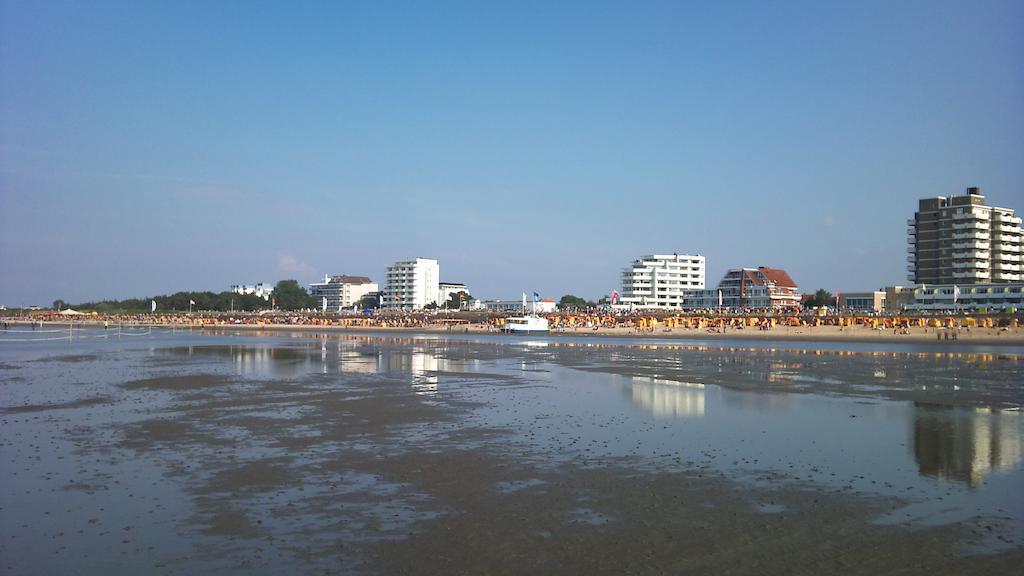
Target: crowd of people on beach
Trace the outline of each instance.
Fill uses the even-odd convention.
[[[891,331],[894,335],[905,334],[916,328],[930,329],[1015,328],[1022,322],[1019,315],[912,316],[906,315],[824,315],[755,311],[723,314],[708,311],[694,314],[552,313],[546,315],[551,331],[557,333],[604,332],[629,333],[639,335],[696,332],[711,334],[723,334],[746,330],[768,332],[781,328],[810,330],[820,327],[835,327],[839,330],[868,329],[875,331]],[[183,313],[84,314],[70,317],[51,311],[37,311],[26,317],[5,319],[3,325],[6,330],[12,321],[37,326],[43,322],[84,325],[121,326],[222,327],[230,326],[245,327],[281,326],[365,329],[407,329],[488,332],[500,331],[510,314],[462,313],[436,313],[417,311],[392,311],[370,314],[342,314],[277,311],[273,313]]]

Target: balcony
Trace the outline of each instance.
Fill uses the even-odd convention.
[[[908,219],[906,223],[907,223],[907,226],[915,226],[916,224],[916,220],[914,219]]]
[[[972,250],[990,250],[990,244],[986,242],[972,241],[966,242],[953,242],[953,248],[957,250],[969,249]]]
[[[1023,267],[1018,264],[998,262],[994,262],[992,266],[992,270],[994,273],[1001,272],[1020,272]]]
[[[1014,226],[1002,224],[998,225],[992,225],[992,232],[997,233],[1007,233],[1013,235],[1020,234],[1021,230],[1018,226]]]
[[[915,253],[915,246],[908,246],[907,251],[908,253],[913,254]]]
[[[988,235],[980,233],[974,232],[959,232],[953,234],[953,240],[973,240],[984,241],[988,240]]]
[[[954,272],[953,277],[957,279],[987,280],[990,276],[988,272],[979,272],[971,271],[969,272]]]
[[[988,269],[990,265],[987,261],[979,260],[971,260],[969,261],[958,261],[953,263],[953,268],[958,269]]]
[[[993,242],[997,242],[1014,243],[1019,242],[1019,236],[1002,233],[996,233],[998,234],[993,234],[992,239]]]
[[[988,223],[984,222],[976,221],[965,221],[967,222],[954,223],[952,227],[955,230],[966,230],[970,229],[979,230],[983,230],[987,231],[990,227]]]
[[[990,257],[990,252],[986,251],[978,251],[972,250],[970,251],[954,251],[952,255],[954,259],[962,260],[967,259],[988,260]]]
[[[993,223],[998,222],[1013,225],[1018,225],[1022,224],[1022,219],[1019,217],[1009,215],[1001,213],[995,212],[992,217]]]
[[[907,256],[907,261],[910,262],[916,262],[916,255],[912,254],[911,254]]]
[[[908,264],[907,267],[907,271],[910,272],[915,272],[916,270],[916,265],[914,264]]]
[[[914,274],[908,274],[906,278],[909,282],[916,282],[917,280],[916,275]]]
[[[911,236],[916,236],[917,232],[916,228],[914,227],[908,227],[907,230],[907,234]]]
[[[968,220],[975,219],[980,219],[987,220],[987,215],[985,212],[977,211],[970,211],[963,213],[959,213],[953,214],[952,218],[956,221]]]
[[[1017,281],[1021,280],[1022,276],[1021,274],[1011,273],[997,273],[993,275],[992,279],[1000,281]]]

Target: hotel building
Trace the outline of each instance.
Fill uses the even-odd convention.
[[[367,277],[359,276],[339,275],[335,276],[325,276],[323,282],[310,284],[310,295],[322,302],[326,298],[326,310],[339,311],[354,306],[365,296],[378,290],[378,285]]]
[[[429,303],[438,304],[440,284],[439,279],[439,264],[435,259],[415,258],[417,259],[397,262],[386,268],[386,285],[384,297],[384,307],[394,309],[424,309]]]
[[[686,296],[696,290],[702,290],[705,285],[705,256],[674,253],[670,255],[658,254],[642,256],[636,259],[631,266],[622,270],[622,292],[620,301],[622,305],[645,308],[682,309]]]
[[[785,270],[762,267],[755,268],[729,269],[715,290],[704,290],[689,301],[687,307],[708,309],[719,307],[719,294],[721,294],[721,307],[730,308],[765,309],[786,309],[800,307],[801,295],[796,284]]]
[[[1022,239],[1021,218],[1014,215],[1013,209],[987,206],[979,188],[971,187],[964,195],[921,199],[914,219],[908,221],[908,279],[916,284],[931,285],[994,284],[1022,281]]]

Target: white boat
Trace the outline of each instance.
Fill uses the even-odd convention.
[[[506,318],[501,331],[520,334],[527,333],[540,333],[549,332],[549,321],[545,318],[533,315]]]

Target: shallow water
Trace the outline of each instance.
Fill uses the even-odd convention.
[[[83,330],[74,341],[1,342],[0,361],[3,486],[0,490],[0,551],[7,573],[104,572],[286,571],[309,570],[372,571],[370,547],[407,541],[459,507],[459,498],[443,500],[440,488],[416,481],[421,467],[394,470],[372,463],[416,455],[483,449],[535,472],[492,481],[494,498],[514,498],[553,489],[547,470],[625,467],[637,474],[680,473],[715,476],[755,495],[781,489],[813,491],[824,498],[867,497],[885,503],[866,520],[881,527],[973,526],[978,534],[959,547],[960,554],[1018,551],[1024,546],[1024,428],[1021,349],[965,346],[703,342],[477,337],[462,339],[305,333],[265,336],[160,331],[117,338],[101,330]],[[566,525],[595,531],[614,526],[620,517],[583,501],[566,508]],[[791,512],[787,505],[755,498],[753,513],[780,517]],[[544,539],[556,538],[557,527],[537,530]]]

